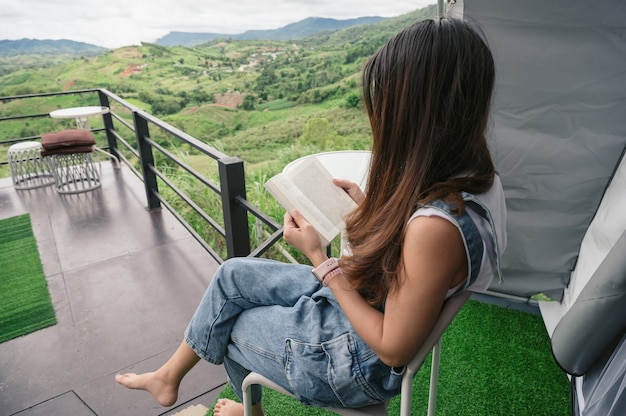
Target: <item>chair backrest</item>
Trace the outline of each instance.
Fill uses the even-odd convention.
[[[430,333],[416,354],[407,366],[402,382],[401,393],[401,416],[409,416],[411,407],[413,378],[422,365],[427,356],[440,341],[442,336],[456,315],[470,297],[472,292],[466,290],[454,295],[446,300],[443,305],[439,316],[435,324]],[[433,387],[436,395],[436,379],[431,378],[431,396],[433,393]],[[435,357],[433,357],[433,366],[438,365],[438,355],[435,362]],[[430,396],[429,407],[434,399],[435,398]]]
[[[444,303],[440,314],[436,322],[429,335],[414,357],[407,366],[407,374],[412,378],[420,368],[428,354],[439,341],[446,330],[456,315],[470,297],[473,292],[465,290],[447,299]]]

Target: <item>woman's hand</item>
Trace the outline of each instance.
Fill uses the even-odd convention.
[[[302,215],[297,211],[284,214],[284,227],[283,236],[286,242],[304,254],[312,262],[313,266],[317,266],[327,259],[322,246],[320,237],[318,233],[312,225],[306,221]]]
[[[342,179],[333,179],[333,183],[337,186],[341,187],[351,198],[355,203],[360,204],[365,197],[365,195],[357,184],[348,180]]]

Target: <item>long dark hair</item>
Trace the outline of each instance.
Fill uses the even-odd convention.
[[[408,219],[420,205],[440,198],[453,202],[459,211],[464,210],[460,192],[480,193],[489,189],[493,182],[495,169],[485,136],[495,76],[494,61],[482,33],[476,26],[462,20],[442,18],[417,23],[397,34],[366,63],[363,72],[363,95],[373,134],[372,155],[366,198],[347,220],[347,231],[353,256],[341,258],[341,265],[348,279],[367,296],[371,304],[380,304],[391,290],[398,287],[398,278],[402,265],[401,252]]]

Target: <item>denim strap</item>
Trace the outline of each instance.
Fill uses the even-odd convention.
[[[465,202],[477,213],[487,221],[491,228],[492,234],[494,241],[494,245],[496,265],[496,272],[498,276],[499,282],[502,283],[503,279],[501,272],[500,259],[501,253],[499,252],[498,235],[495,229],[495,225],[493,219],[489,210],[484,206],[482,202],[477,199],[473,194],[462,192],[463,197]]]
[[[471,285],[476,279],[479,273],[484,250],[482,238],[478,229],[466,210],[460,215],[453,213],[450,205],[442,200],[438,199],[424,206],[436,209],[443,212],[446,216],[450,218],[460,231],[463,239],[469,264],[470,275],[464,286],[464,290]],[[465,201],[465,193],[463,196]]]

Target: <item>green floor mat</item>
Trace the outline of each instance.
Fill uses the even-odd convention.
[[[0,221],[0,343],[55,324],[56,319],[41,262],[37,246],[33,233],[29,215],[25,214]]]

